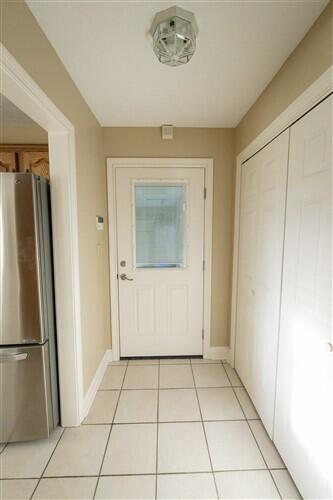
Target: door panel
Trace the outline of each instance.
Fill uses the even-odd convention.
[[[204,172],[204,168],[188,168],[130,167],[116,169],[117,230],[119,291],[120,341],[120,356],[196,355],[202,354],[203,298]]]
[[[272,436],[273,427],[277,356],[283,246],[289,131],[286,131],[242,165],[241,183],[240,245],[239,250],[239,278],[238,287],[235,366],[257,409],[270,436]]]
[[[332,462],[332,396],[333,392],[332,379],[333,353],[329,351],[332,340],[331,312],[332,300],[331,292],[332,284],[331,251],[332,225],[331,212],[332,184],[332,98],[331,96],[291,127],[289,176],[287,202],[285,249],[282,296],[281,319],[274,440],[299,489],[305,498],[331,498]]]

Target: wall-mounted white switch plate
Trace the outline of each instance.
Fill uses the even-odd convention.
[[[99,230],[103,230],[104,228],[104,218],[101,216],[96,216],[96,229]]]

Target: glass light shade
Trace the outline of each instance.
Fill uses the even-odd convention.
[[[190,60],[194,53],[196,48],[196,35],[198,31],[196,23],[193,14],[177,7],[173,7],[156,15],[156,20],[152,27],[153,47],[155,53],[160,62],[172,66],[177,66],[185,64]],[[181,10],[182,16],[177,15]],[[169,15],[173,13],[175,15]]]

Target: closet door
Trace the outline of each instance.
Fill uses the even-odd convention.
[[[235,366],[270,436],[272,437],[275,395],[281,284],[287,171],[289,132],[288,129],[242,166],[241,183],[241,203],[237,312]]]
[[[330,480],[332,480],[332,427],[333,423],[332,404],[333,391],[332,380],[333,355],[332,351],[331,302],[332,275],[331,262],[331,245],[332,149],[332,96],[315,108],[291,128],[289,173],[287,203],[281,319],[274,440],[301,493],[306,498],[331,498]]]

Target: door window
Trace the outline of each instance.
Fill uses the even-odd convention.
[[[134,216],[135,226],[134,230],[135,244],[135,256],[136,268],[180,268],[185,267],[185,240],[186,218],[186,184],[182,183],[142,183],[134,182],[134,202],[135,212]]]

